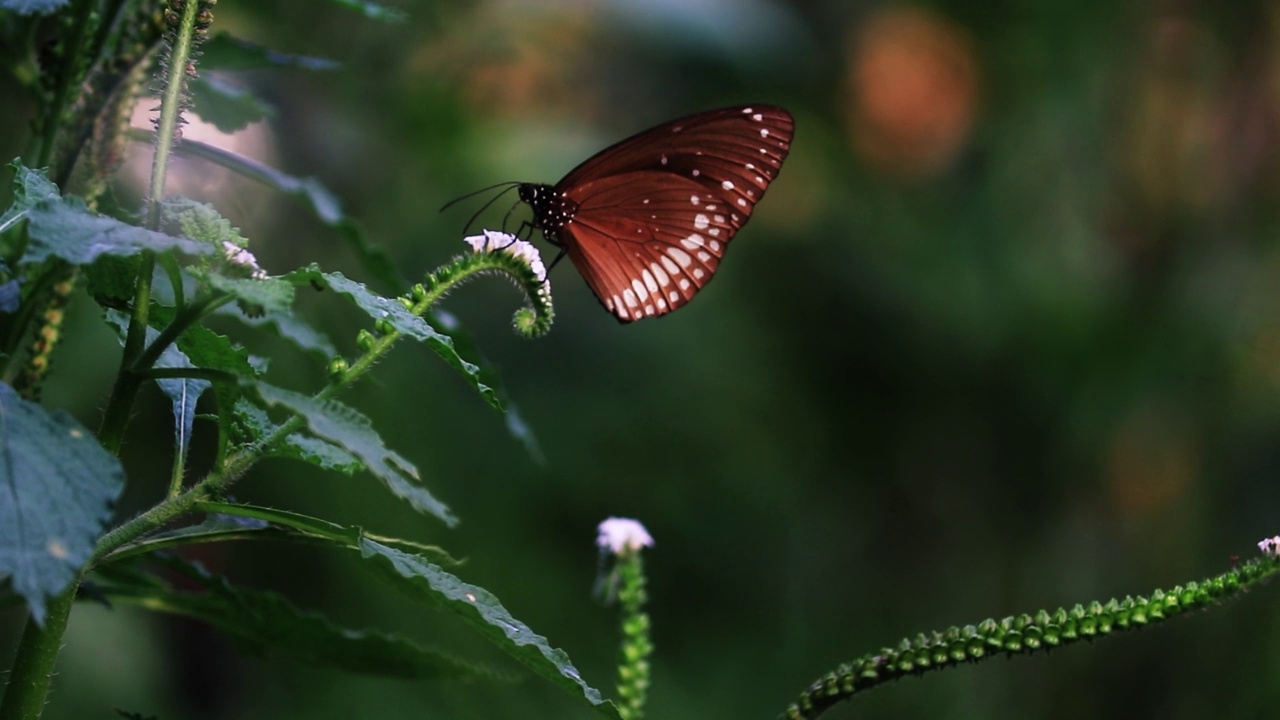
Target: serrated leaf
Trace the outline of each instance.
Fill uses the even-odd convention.
[[[225,32],[220,32],[201,45],[201,68],[205,70],[246,70],[273,67],[289,67],[315,71],[337,70],[342,66],[339,62],[329,59],[288,54],[273,50],[247,40],[234,37]]]
[[[280,314],[288,313],[291,309],[295,294],[294,286],[287,281],[277,278],[233,278],[214,273],[192,272],[215,289],[233,296],[239,303],[257,307],[269,312]]]
[[[510,614],[493,594],[481,587],[469,584],[422,557],[391,548],[365,537],[361,542],[362,555],[376,567],[382,576],[415,597],[453,612],[508,654],[553,683],[583,699],[603,716],[617,720],[621,718],[612,702],[603,699],[600,692],[585,682],[564,651],[550,646],[546,638],[537,634]]]
[[[202,73],[199,77],[189,79],[188,85],[193,101],[192,110],[202,119],[212,124],[221,132],[232,133],[245,128],[251,124],[274,116],[274,110],[251,91],[228,82],[214,75]]]
[[[340,273],[325,273],[314,265],[288,274],[282,278],[298,284],[318,283],[352,299],[359,308],[375,320],[386,320],[398,331],[409,337],[423,342],[450,365],[461,372],[486,401],[495,409],[504,410],[494,390],[480,380],[480,369],[474,364],[463,360],[456,351],[452,338],[437,331],[425,320],[408,311],[398,299],[381,297],[367,289],[363,284],[347,279]]]
[[[131,256],[144,251],[160,252],[177,251],[193,256],[207,254],[215,250],[214,246],[145,229],[90,211],[79,197],[68,197],[60,200],[39,202],[27,211],[29,243],[23,259],[24,264],[35,264],[56,257],[74,265],[88,265],[103,256]]]
[[[387,22],[403,22],[407,17],[403,12],[368,0],[330,0],[337,4],[361,12],[366,18]]]
[[[67,5],[68,0],[0,0],[0,10],[13,10],[20,14],[49,14],[58,10]]]
[[[173,196],[163,200],[161,204],[161,227],[174,235],[179,235],[220,248],[222,244],[228,242],[240,247],[247,247],[248,242],[232,224],[218,212],[214,206],[181,196]]]
[[[89,559],[123,485],[124,473],[117,458],[104,449],[90,432],[62,411],[50,413],[39,405],[22,400],[10,386],[0,383],[0,576],[10,576],[13,589],[24,597],[36,621],[43,622],[45,598],[62,592],[76,577],[81,566]]]
[[[233,587],[224,578],[211,575],[198,565],[171,556],[154,559],[203,592],[178,591],[171,586],[148,583],[129,585],[114,583],[103,588],[104,593],[112,602],[137,604],[150,609],[189,617],[206,622],[234,639],[241,648],[253,654],[262,655],[269,651],[283,653],[313,665],[332,667],[345,671],[413,679],[452,680],[502,677],[480,666],[398,636],[373,630],[352,630],[339,627],[321,614],[300,609],[278,594]]]
[[[132,300],[136,292],[140,262],[140,257],[121,257],[106,255],[83,269],[87,280],[87,291],[102,305],[119,307],[126,305]]]
[[[24,217],[27,210],[41,201],[60,199],[59,189],[47,176],[45,170],[32,170],[24,166],[16,159],[7,166],[15,172],[12,189],[14,197],[13,204],[0,218],[0,234],[2,234]]]
[[[267,311],[259,317],[250,317],[236,306],[228,305],[220,309],[217,314],[231,317],[248,326],[258,328],[270,328],[282,338],[289,341],[301,350],[313,352],[327,360],[337,355],[337,350],[327,337],[290,312],[275,312]]]
[[[334,444],[320,438],[293,433],[269,451],[269,456],[293,458],[327,469],[351,475],[363,467],[356,457]],[[235,406],[236,419],[249,436],[248,441],[255,441],[266,437],[280,427],[272,422],[265,411],[242,398]]]
[[[359,459],[365,467],[397,496],[407,501],[417,510],[437,516],[452,528],[458,521],[443,503],[434,498],[429,491],[419,485],[421,481],[416,467],[402,456],[386,448],[367,417],[351,408],[333,400],[323,400],[258,382],[254,387],[265,403],[285,407],[303,419],[311,433],[337,445]]]

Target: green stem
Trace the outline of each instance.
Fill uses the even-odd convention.
[[[29,616],[20,642],[3,699],[0,703],[0,720],[33,720],[40,717],[44,707],[61,644],[79,583],[79,576],[47,605],[43,625]]]
[[[160,201],[164,193],[168,162],[175,139],[177,125],[183,108],[183,95],[186,85],[186,72],[194,41],[196,16],[201,3],[192,0],[185,3],[175,39],[167,59],[167,70],[159,120],[156,127],[156,150],[153,160],[146,223],[147,229],[158,230],[160,221]]]

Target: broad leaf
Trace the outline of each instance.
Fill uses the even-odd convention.
[[[144,251],[163,252],[175,250],[194,256],[215,252],[214,246],[145,229],[90,211],[79,198],[69,197],[56,201],[48,200],[37,203],[27,211],[29,243],[23,262],[33,264],[55,257],[75,265],[88,265],[103,256],[130,256]]]
[[[274,110],[247,88],[230,83],[214,74],[202,73],[199,77],[190,79],[188,86],[193,98],[193,110],[200,118],[213,125],[222,133],[233,133],[255,123],[274,116]]]
[[[354,456],[336,445],[321,438],[293,433],[267,451],[270,456],[294,458],[323,468],[352,475],[363,467],[360,461]],[[252,442],[266,437],[278,429],[278,425],[272,422],[265,411],[242,398],[235,406],[236,417],[248,436],[245,440]]]
[[[456,351],[452,338],[437,331],[424,319],[408,311],[398,299],[381,297],[367,289],[363,284],[347,279],[340,273],[326,273],[313,266],[290,273],[283,278],[298,284],[319,283],[352,299],[358,307],[375,320],[385,320],[400,333],[425,343],[450,365],[462,372],[472,385],[492,407],[502,411],[502,405],[493,389],[480,381],[480,370],[478,366],[462,359]]]
[[[0,383],[0,576],[10,576],[13,589],[25,598],[36,621],[43,622],[45,598],[60,593],[76,578],[80,568],[87,562],[122,489],[124,475],[118,459],[102,448],[93,435],[62,411],[50,413],[39,405],[22,400],[10,386]]]
[[[406,553],[366,538],[361,541],[362,555],[373,563],[381,575],[416,598],[452,611],[507,653],[547,679],[585,700],[603,716],[619,720],[620,716],[614,704],[603,699],[600,692],[585,682],[564,651],[550,646],[546,638],[534,633],[528,626],[511,616],[494,595],[483,588],[466,583],[420,556]]]
[[[111,602],[136,604],[150,609],[185,616],[206,622],[233,638],[243,650],[258,655],[271,651],[285,654],[313,665],[332,667],[345,671],[413,679],[469,679],[482,676],[492,678],[500,675],[436,649],[423,646],[404,638],[373,630],[356,631],[339,627],[320,614],[301,610],[278,594],[233,587],[223,578],[211,575],[201,567],[174,557],[157,557],[156,561],[182,576],[188,585],[195,585],[201,592],[180,591],[171,586],[152,582],[129,584],[111,583],[101,589]]]
[[[359,459],[367,470],[380,480],[397,496],[407,501],[417,510],[437,516],[452,528],[458,522],[446,506],[419,485],[421,481],[416,467],[402,456],[386,448],[367,417],[334,400],[322,400],[258,382],[255,387],[265,403],[284,407],[302,418],[311,433],[338,446]]]
[[[295,68],[316,71],[338,70],[341,66],[337,61],[321,58],[286,54],[231,35],[225,32],[219,32],[201,45],[201,69],[206,70],[248,70],[272,67]]]
[[[12,10],[22,14],[49,14],[58,10],[65,6],[69,0],[0,0],[0,10]]]
[[[391,22],[400,22],[406,20],[406,15],[402,12],[368,0],[330,0],[339,5],[359,11],[370,19]]]
[[[267,310],[261,316],[253,317],[246,315],[238,306],[228,305],[220,309],[217,314],[233,318],[246,325],[257,328],[270,328],[280,337],[292,343],[300,349],[315,353],[327,360],[338,354],[330,340],[309,324],[293,315],[291,310],[287,312],[274,312]]]
[[[57,187],[47,176],[45,171],[26,168],[16,158],[9,166],[15,173],[13,184],[14,203],[0,218],[0,234],[2,234],[24,217],[27,210],[42,201],[60,199],[60,193]]]

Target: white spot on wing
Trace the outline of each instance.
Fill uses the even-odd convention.
[[[745,198],[739,198],[738,201],[738,205],[742,206],[746,206],[747,202]]]
[[[704,251],[698,251],[697,256],[700,261],[705,263],[711,260],[711,256],[708,252]]]
[[[718,241],[712,240],[709,245],[711,251],[714,252],[719,253],[721,249],[721,243]]]
[[[730,180],[726,180],[721,183],[723,189],[727,190],[731,190],[734,188],[734,184]]]
[[[724,224],[725,220],[724,216],[717,213],[714,217],[714,221],[718,224]]]
[[[755,168],[754,164],[749,162],[745,164],[745,168],[749,170],[754,170]]]
[[[680,266],[675,263],[673,258],[663,255],[660,259],[663,265],[670,274],[677,277],[680,273]]]
[[[665,310],[667,306],[667,301],[663,297],[658,297],[657,302],[657,307],[661,310]]]
[[[667,250],[667,255],[677,262],[682,267],[688,267],[692,262],[692,258],[681,249],[674,247],[669,247]]]
[[[650,269],[657,280],[658,284],[664,287],[669,286],[670,278],[659,263],[655,262],[651,264]]]
[[[752,115],[752,119],[758,122],[762,121],[763,117],[761,113],[757,113]]]
[[[679,285],[681,290],[685,290],[689,289],[690,285],[690,281],[686,278],[681,278],[679,281]]]
[[[639,302],[642,302],[648,298],[648,291],[643,283],[638,279],[632,279],[632,287]]]
[[[646,287],[650,293],[656,293],[658,289],[658,285],[656,280],[648,268],[642,271],[642,277]]]
[[[681,239],[681,243],[686,249],[695,250],[704,246],[705,240],[701,234],[693,233],[689,236]]]
[[[691,204],[695,205],[699,205],[701,202],[701,198],[697,195],[691,195],[690,200]]]
[[[629,288],[623,291],[623,298],[627,306],[632,308],[636,307],[638,303],[635,294],[631,288]]]
[[[753,108],[748,107],[743,109],[743,114],[750,114],[753,112]]]
[[[693,169],[691,173],[692,177],[697,177],[701,174],[699,169]]]
[[[644,306],[644,313],[647,315],[654,315],[654,305],[648,304]]]
[[[672,303],[676,303],[680,297],[678,291],[671,290],[668,296]],[[687,280],[682,280],[682,282],[687,284]]]
[[[769,132],[768,128],[763,128],[760,130],[760,134],[762,138],[766,138],[769,136]]]
[[[700,230],[707,228],[710,222],[708,218],[705,214],[696,214],[694,221],[694,228]]]
[[[713,227],[707,231],[710,235],[714,237],[719,235],[721,231],[719,227]]]
[[[705,271],[701,268],[694,268],[693,274],[696,279],[702,279],[705,275]]]

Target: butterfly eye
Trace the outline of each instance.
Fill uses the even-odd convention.
[[[764,104],[713,110],[667,122],[626,139],[590,157],[554,186],[520,184],[519,197],[532,207],[535,227],[567,254],[603,306],[623,322],[662,315],[683,306],[713,278],[729,242],[745,224],[788,155],[795,125],[787,110]]]

